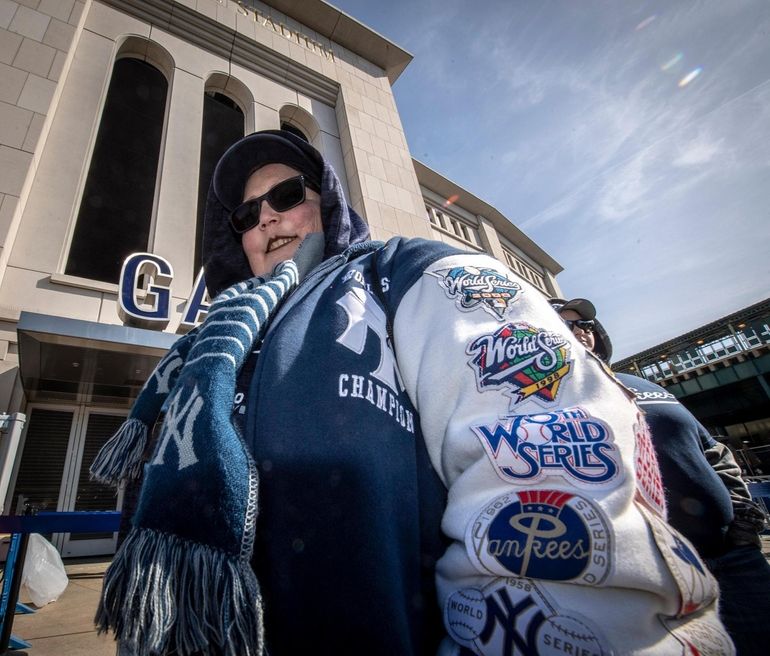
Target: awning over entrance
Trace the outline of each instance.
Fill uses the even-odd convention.
[[[17,327],[21,378],[28,401],[57,401],[126,406],[130,404],[159,360],[180,335],[129,327],[103,324],[22,311]]]

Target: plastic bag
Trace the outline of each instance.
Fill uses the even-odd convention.
[[[35,606],[40,607],[57,600],[67,587],[68,579],[62,560],[58,552],[52,544],[39,534],[30,533],[22,576],[22,585],[26,587],[32,602]]]

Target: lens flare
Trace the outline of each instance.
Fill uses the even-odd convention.
[[[639,23],[635,28],[636,31],[640,31],[648,27],[651,23],[655,21],[658,15],[653,14]]]
[[[661,66],[661,71],[667,71],[673,67],[683,59],[683,53],[679,52]]]
[[[459,195],[458,194],[454,194],[447,198],[443,205],[446,207],[453,204],[454,203],[459,199]]]
[[[699,76],[702,71],[702,67],[698,67],[689,73],[679,81],[678,85],[681,89],[688,85]]]

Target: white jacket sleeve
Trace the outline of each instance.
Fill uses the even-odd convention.
[[[441,528],[453,541],[437,566],[437,587],[447,633],[441,653],[512,654],[682,654],[692,646],[702,654],[731,654],[732,645],[715,614],[717,586],[691,545],[665,523],[664,499],[657,464],[642,415],[628,392],[616,382],[603,364],[576,341],[541,294],[494,259],[483,255],[455,255],[435,262],[404,296],[393,319],[396,354],[404,384],[420,414],[421,427],[432,463],[448,488],[448,501]]]

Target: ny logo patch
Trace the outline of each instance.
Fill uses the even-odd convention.
[[[347,348],[359,355],[363,354],[369,329],[380,339],[380,360],[376,369],[370,373],[374,377],[386,385],[395,393],[399,393],[404,387],[396,363],[392,347],[388,340],[386,316],[384,312],[369,293],[363,289],[356,287],[347,291],[344,296],[335,302],[344,309],[348,319],[348,323],[344,331],[336,341]]]
[[[594,627],[575,613],[563,614],[538,586],[530,579],[515,577],[496,581],[483,589],[465,588],[452,593],[445,606],[444,620],[451,637],[462,646],[459,654],[493,654],[503,656],[605,656],[612,651]]]
[[[169,406],[163,426],[160,443],[151,465],[164,465],[167,448],[173,444],[176,448],[178,457],[178,471],[195,464],[198,460],[193,444],[193,431],[195,422],[203,406],[204,401],[196,386],[190,396],[184,402],[180,400],[185,387],[175,394]]]

